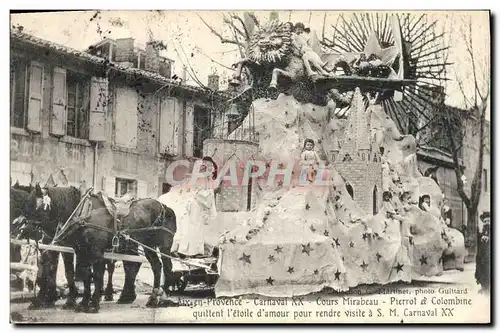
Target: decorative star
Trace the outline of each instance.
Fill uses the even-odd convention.
[[[277,246],[276,249],[273,250],[277,253],[282,253],[282,251],[283,247]]]
[[[309,210],[311,208],[309,204],[307,203],[305,207],[306,210]]]
[[[275,262],[276,260],[274,256],[275,255],[270,255],[269,254],[268,259],[270,262]]]
[[[246,255],[244,252],[242,255],[243,256],[238,259],[245,262],[247,262],[249,264],[251,264],[250,255]]]
[[[339,238],[333,238],[334,241],[336,246],[339,247],[340,245]]]
[[[404,264],[400,264],[398,261],[398,264],[393,268],[396,268],[397,272],[402,271],[403,271],[403,268]]]
[[[310,229],[312,232],[316,232],[316,230],[312,224],[310,227]]]
[[[368,39],[363,52],[368,58],[371,54],[375,54],[383,63],[391,68],[391,73],[389,78],[397,77],[397,75],[392,68],[392,66],[396,58],[399,54],[398,48],[396,46],[392,46],[384,49],[383,50],[376,35],[373,31]]]
[[[312,249],[310,245],[310,243],[306,244],[308,245],[302,245],[303,249],[302,248],[302,253],[306,253],[309,257],[311,250],[312,252]]]
[[[268,162],[266,162],[265,166],[266,168],[270,168],[271,164]]]
[[[315,275],[318,275],[319,274],[319,270],[317,269],[315,269],[314,272]]]
[[[426,256],[422,255],[420,259],[421,265],[427,264],[427,260],[428,258]]]
[[[352,241],[349,243],[349,247],[353,248],[354,247],[354,243]]]
[[[267,284],[273,285],[274,279],[273,281],[272,277],[268,277],[270,278],[266,279]]]
[[[278,187],[282,187],[283,185],[283,180],[279,180],[278,183]]]
[[[363,233],[362,238],[364,239],[362,240],[367,240],[369,236],[367,233]]]
[[[363,272],[366,272],[367,270],[368,264],[363,261],[363,263],[359,266],[362,268]]]
[[[290,274],[294,273],[294,267],[289,266],[288,270],[286,271]]]
[[[324,236],[329,236],[329,233],[326,229],[324,232]]]
[[[339,280],[339,278],[341,274],[341,272],[337,269],[338,270],[334,273],[335,275],[335,279],[338,280]]]
[[[380,260],[381,257],[382,259],[382,255],[381,254],[377,252],[376,256],[377,258],[377,262],[381,261]]]

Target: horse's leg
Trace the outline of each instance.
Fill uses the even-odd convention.
[[[90,313],[95,313],[99,312],[100,307],[101,293],[103,286],[104,276],[105,264],[105,260],[100,260],[94,261],[93,268],[93,274],[94,288],[94,292],[91,298],[91,303],[89,308],[87,312]]]
[[[161,273],[162,265],[160,261],[156,252],[150,250],[144,249],[144,252],[146,257],[150,263],[153,271],[154,279],[153,288],[152,293],[148,300],[146,304],[147,307],[158,307],[158,296],[161,296],[163,292],[160,287],[161,279]]]
[[[76,305],[76,299],[78,296],[78,291],[75,284],[75,277],[74,258],[75,258],[74,254],[68,253],[63,253],[62,255],[64,263],[66,279],[68,285],[69,291],[66,302],[63,306],[63,309],[74,309]]]
[[[163,288],[165,293],[169,293],[169,286],[175,286],[176,278],[173,272],[172,271],[172,263],[170,258],[164,257],[162,256],[163,269],[164,277],[164,281]],[[169,253],[170,248],[160,248],[161,252],[168,255],[170,252]]]
[[[284,70],[278,68],[274,68],[272,74],[272,79],[269,88],[276,89],[278,84],[277,79],[278,81],[279,76],[285,76],[291,79],[292,79],[292,74]]]
[[[110,259],[107,263],[108,276],[107,285],[104,293],[105,295],[105,301],[113,301],[113,296],[114,292],[113,287],[113,275],[115,268],[115,261],[111,260]]]
[[[81,276],[83,281],[84,287],[83,297],[80,303],[76,306],[75,311],[78,312],[86,312],[88,311],[91,294],[92,272],[90,262],[86,261],[84,262],[80,262],[80,266]]]
[[[141,266],[141,263],[135,262],[123,261],[123,265],[125,273],[125,280],[123,289],[121,294],[117,302],[119,304],[129,304],[135,301],[136,297],[135,288],[135,280]]]

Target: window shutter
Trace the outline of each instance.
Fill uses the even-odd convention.
[[[109,176],[105,177],[103,177],[103,182],[102,189],[107,195],[111,197],[115,197],[115,190],[116,182],[115,177]]]
[[[53,83],[52,106],[52,114],[50,120],[51,130],[51,134],[57,136],[61,136],[65,135],[66,131],[66,70],[61,68],[55,67],[53,73]]]
[[[28,118],[27,129],[34,132],[41,132],[41,117],[42,105],[43,83],[43,66],[41,63],[34,61],[31,62],[30,71],[29,98],[28,103]]]
[[[179,120],[176,115],[175,109],[176,109],[176,98],[166,98],[161,100],[160,119],[160,143],[159,152],[163,154],[167,152],[174,155],[178,155],[178,137],[176,131],[176,124]]]
[[[194,120],[194,106],[192,102],[187,102],[186,105],[186,111],[185,115],[186,119],[185,125],[186,127],[184,131],[185,142],[185,146],[186,150],[185,153],[187,157],[192,157],[193,155],[193,150],[194,130],[193,126]]]
[[[147,198],[148,196],[148,183],[143,181],[137,181],[137,198],[140,199]]]
[[[89,138],[90,141],[105,141],[106,139],[105,123],[109,96],[108,91],[108,80],[105,78],[92,77],[91,81],[90,96]]]

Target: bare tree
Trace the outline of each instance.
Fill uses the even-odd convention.
[[[470,18],[464,23],[461,36],[466,48],[467,59],[460,63],[461,66],[470,66],[471,76],[466,78],[456,75],[456,79],[467,109],[466,115],[454,108],[443,107],[440,121],[443,127],[444,133],[450,146],[458,188],[458,192],[467,210],[467,239],[472,251],[476,245],[476,239],[478,211],[483,184],[483,167],[485,150],[489,144],[489,131],[486,127],[486,114],[489,105],[490,91],[490,65],[487,53],[482,57],[478,56],[473,40],[473,33],[472,22]],[[466,140],[475,140],[467,143],[477,147],[477,151],[473,159],[475,167],[470,185],[470,191],[466,191],[466,180],[463,175],[459,152],[463,147]],[[464,84],[466,80],[472,83],[473,92],[469,94]],[[477,135],[466,135],[467,130],[472,130]]]

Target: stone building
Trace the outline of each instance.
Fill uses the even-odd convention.
[[[80,51],[56,44],[16,30],[11,30],[11,69],[10,73],[11,93],[11,181],[26,185],[37,182],[64,185],[84,186],[106,191],[108,195],[119,197],[130,191],[136,197],[155,197],[169,190],[170,186],[166,181],[165,174],[166,167],[174,160],[182,158],[192,159],[203,154],[203,141],[209,137],[212,120],[212,108],[223,98],[220,93],[186,85],[181,81],[171,77],[173,61],[160,56],[157,45],[149,43],[144,50],[134,48],[134,39],[106,40],[92,46],[87,51]]]
[[[367,214],[370,213],[376,214],[382,203],[382,169],[379,149],[372,140],[370,134],[369,112],[366,111],[366,107],[358,88],[352,100],[349,113],[346,121],[343,134],[338,140],[338,146],[332,151],[331,160],[337,170],[346,182],[346,189],[354,200]],[[369,107],[377,107],[379,106],[373,105]]]

